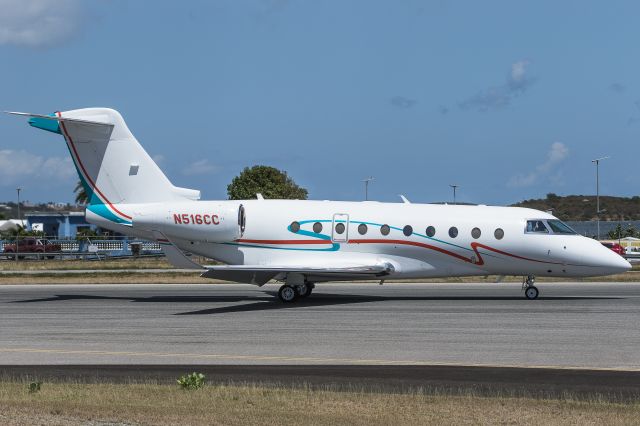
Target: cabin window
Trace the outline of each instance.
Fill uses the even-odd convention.
[[[412,227],[410,225],[406,225],[403,229],[403,234],[408,237],[412,235],[413,231]]]
[[[299,222],[295,221],[293,222],[292,222],[290,226],[290,230],[295,233],[296,233],[300,230],[300,226]]]
[[[504,236],[504,232],[503,229],[499,228],[497,228],[494,232],[494,236],[497,240],[501,240]]]
[[[390,228],[389,226],[385,224],[386,225],[382,225],[380,229],[381,234],[386,236],[387,235],[390,233]]]
[[[478,228],[476,227],[472,229],[471,234],[474,239],[478,239],[481,235],[481,230]]]
[[[526,233],[543,233],[548,234],[549,232],[543,220],[528,220],[527,222],[526,229]]]
[[[452,238],[456,238],[458,234],[458,229],[455,227],[451,227],[449,230],[449,236]]]
[[[360,224],[358,227],[358,231],[360,235],[365,235],[367,233],[368,229],[367,225],[365,224]]]
[[[335,230],[337,234],[342,234],[344,233],[346,228],[345,227],[344,223],[337,223],[335,226]]]
[[[433,237],[435,235],[436,231],[434,227],[432,226],[428,226],[426,229],[426,235],[429,237]]]
[[[315,222],[313,226],[313,230],[315,233],[319,233],[322,232],[323,228],[323,225],[319,222]]]

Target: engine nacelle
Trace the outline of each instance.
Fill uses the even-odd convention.
[[[166,209],[156,208],[148,212],[140,212],[133,217],[133,230],[152,232],[159,231],[167,236],[179,239],[218,243],[235,241],[241,237],[244,230],[244,209],[241,204],[229,203],[215,203],[197,202],[188,204],[168,205]]]

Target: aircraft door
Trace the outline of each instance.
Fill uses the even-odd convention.
[[[348,242],[349,219],[349,215],[342,213],[337,213],[333,215],[332,232],[332,241],[337,242]]]

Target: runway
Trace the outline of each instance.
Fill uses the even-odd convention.
[[[0,285],[0,365],[119,364],[225,364],[499,366],[640,370],[640,283],[540,283],[541,298],[535,301],[524,300],[518,284],[361,284],[319,284],[312,296],[293,305],[282,305],[273,295],[278,287],[271,284],[262,289],[247,285],[220,284],[204,285]]]

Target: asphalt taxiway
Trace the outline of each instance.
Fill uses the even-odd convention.
[[[519,285],[511,283],[435,284],[319,284],[312,296],[293,305],[284,305],[275,298],[276,284],[261,288],[235,284],[183,285],[0,285],[0,365],[120,364],[124,365],[217,364],[362,365],[537,367],[622,370],[640,370],[640,283],[539,283],[541,297],[534,301],[524,299]]]

